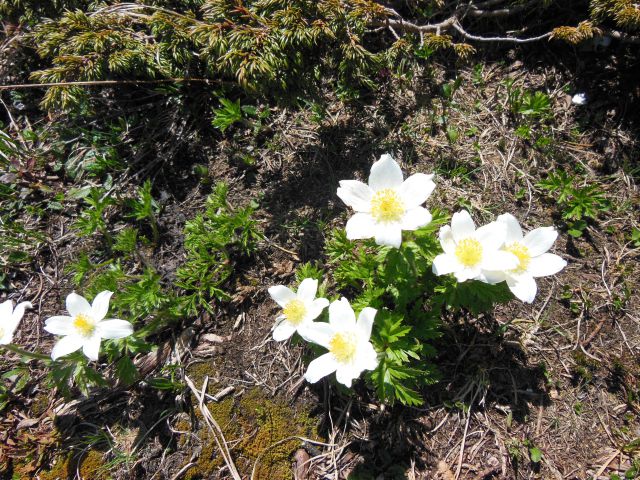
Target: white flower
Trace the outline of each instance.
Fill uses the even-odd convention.
[[[585,105],[587,102],[587,98],[585,93],[576,93],[572,98],[572,103],[576,105]]]
[[[487,279],[493,283],[501,281],[506,281],[512,293],[523,302],[532,303],[537,293],[537,287],[535,278],[556,274],[566,266],[567,262],[557,255],[547,252],[556,240],[558,233],[553,227],[543,227],[532,230],[525,237],[517,219],[512,214],[503,214],[498,217],[497,221],[507,226],[505,243],[502,249],[515,255],[519,262],[516,268],[487,273]]]
[[[360,313],[357,321],[353,310],[346,298],[342,298],[329,305],[329,323],[316,322],[307,329],[307,335],[309,340],[328,349],[329,352],[313,360],[309,365],[305,377],[307,381],[314,383],[335,371],[337,381],[350,388],[354,379],[358,378],[364,370],[374,370],[378,364],[377,354],[369,340],[375,315],[377,310],[369,307],[364,308]]]
[[[273,333],[273,339],[277,341],[282,341],[288,339],[297,331],[302,337],[306,339],[305,330],[322,312],[329,304],[328,300],[324,298],[315,298],[318,286],[318,281],[311,278],[306,278],[300,284],[296,293],[287,287],[282,285],[270,287],[268,291],[274,301],[276,301],[282,308],[282,314],[276,318],[276,323]]]
[[[5,345],[11,343],[13,339],[13,335],[17,327],[25,312],[25,308],[34,308],[30,302],[25,302],[19,303],[13,310],[13,303],[10,299],[0,304],[0,345]]]
[[[493,222],[477,229],[470,215],[465,209],[454,214],[450,226],[443,226],[440,230],[439,237],[444,253],[439,255],[434,259],[432,268],[435,275],[441,275],[453,273],[459,282],[474,279],[487,282],[486,273],[491,271],[512,269],[518,267],[518,259],[513,253],[499,250],[505,241],[506,233],[506,227],[504,223]]]
[[[71,316],[53,316],[46,320],[44,329],[50,333],[63,336],[55,345],[50,355],[53,360],[76,351],[81,348],[86,356],[91,360],[98,360],[101,339],[115,339],[127,337],[133,333],[133,327],[130,322],[118,319],[104,319],[108,311],[110,298],[114,292],[104,291],[96,295],[91,305],[81,296],[72,292],[66,297],[66,308]]]
[[[433,175],[418,173],[411,176],[404,181],[402,171],[390,154],[384,154],[371,168],[368,185],[356,180],[342,180],[336,194],[345,203],[357,212],[348,221],[346,227],[347,239],[361,239],[375,237],[376,244],[400,247],[402,240],[402,230],[414,230],[429,223],[432,217],[429,211],[421,206],[434,190]]]

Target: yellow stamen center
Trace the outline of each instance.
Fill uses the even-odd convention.
[[[76,330],[83,336],[87,337],[92,335],[95,330],[95,323],[93,319],[89,316],[82,314],[80,314],[75,316],[73,323]]]
[[[289,301],[283,310],[283,313],[288,321],[295,326],[299,325],[303,321],[306,314],[307,310],[304,304],[301,300],[296,299]]]
[[[384,223],[395,222],[400,221],[405,211],[404,204],[397,193],[392,189],[383,189],[375,192],[371,201],[371,215],[377,222]]]
[[[504,247],[504,251],[505,250],[513,254],[517,257],[519,261],[519,266],[512,270],[512,271],[517,273],[521,273],[527,270],[530,262],[531,258],[528,247],[518,242],[514,242]]]
[[[457,243],[455,251],[455,255],[460,263],[466,267],[472,267],[477,265],[482,259],[482,254],[483,250],[482,246],[478,240],[471,238],[466,238]]]
[[[336,333],[329,342],[329,350],[340,363],[350,363],[355,356],[357,344],[357,336],[352,332],[343,332],[341,333]]]

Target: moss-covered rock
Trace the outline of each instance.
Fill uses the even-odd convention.
[[[305,408],[291,406],[282,398],[270,398],[257,388],[246,393],[238,400],[228,398],[221,402],[208,404],[208,409],[221,428],[229,445],[233,459],[241,474],[250,475],[257,461],[255,478],[261,480],[273,479],[284,480],[293,478],[291,463],[293,453],[299,448],[302,442],[297,437],[317,438],[316,423]],[[199,424],[197,428],[199,438],[202,443],[202,449],[195,465],[186,472],[185,479],[190,480],[211,478],[224,463],[216,443],[198,411],[196,415]],[[182,420],[176,424],[176,429],[187,430],[190,422]]]
[[[49,470],[39,473],[39,480],[71,480],[76,478],[76,473],[79,472],[81,480],[109,480],[111,477],[105,469],[105,463],[104,452],[92,449],[85,453],[73,452],[57,458],[53,466]]]

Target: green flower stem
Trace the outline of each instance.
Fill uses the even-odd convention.
[[[22,349],[12,344],[6,344],[0,346],[0,347],[17,354],[26,357],[33,359],[42,360],[48,362],[52,361],[50,356],[34,352],[30,352]]]

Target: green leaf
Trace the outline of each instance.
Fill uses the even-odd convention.
[[[178,391],[183,389],[185,387],[181,384],[166,378],[160,377],[155,377],[146,380],[147,384],[152,387],[161,390],[171,390]]]
[[[136,379],[138,375],[137,369],[132,361],[129,357],[125,355],[119,359],[116,365],[116,374],[118,379],[124,384],[128,386],[132,384]]]
[[[539,448],[535,447],[531,447],[530,449],[529,447],[529,453],[531,462],[535,463],[539,463],[542,459],[543,455],[541,450]]]

